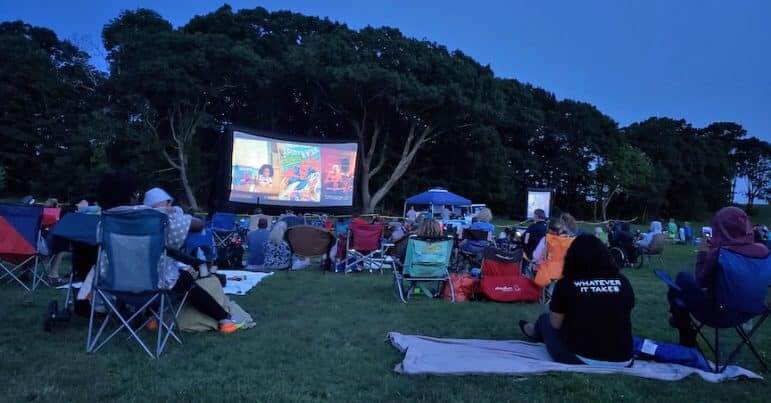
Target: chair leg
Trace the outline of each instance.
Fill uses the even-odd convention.
[[[721,373],[722,371],[720,368],[720,348],[719,333],[719,329],[715,327],[714,331],[715,335],[715,373]]]
[[[451,279],[448,278],[447,283],[448,281],[451,293],[451,302],[453,303],[455,302],[455,298],[454,287]]]

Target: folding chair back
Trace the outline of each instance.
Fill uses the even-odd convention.
[[[23,205],[0,204],[0,268],[3,272],[0,279],[4,279],[8,277],[10,281],[14,281],[23,287],[28,292],[34,291],[40,283],[47,284],[41,272],[39,272],[38,246],[41,240],[40,235],[43,208],[35,206]],[[20,275],[26,271],[32,272],[32,279],[30,285],[25,284]]]
[[[546,259],[542,264],[538,265],[536,275],[534,280],[537,285],[542,288],[546,288],[552,281],[559,280],[562,276],[565,256],[569,247],[575,238],[551,234],[547,234],[545,239],[546,245]]]
[[[293,227],[288,229],[286,234],[288,243],[295,254],[305,257],[319,256],[326,255],[329,251],[334,241],[334,239],[331,233],[319,227],[308,225],[302,225]]]
[[[41,223],[43,208],[35,206],[0,204],[0,256],[4,256],[20,258],[26,258],[33,256],[37,253],[37,245]]]
[[[770,315],[771,309],[767,303],[768,288],[771,284],[771,255],[761,258],[751,258],[721,247],[718,256],[718,269],[715,274],[715,284],[716,308],[715,315],[704,317],[694,314],[695,319],[700,322],[696,328],[714,357],[714,362],[711,366],[715,373],[723,372],[745,345],[749,348],[764,370],[768,369],[767,365],[752,343],[752,337]],[[720,329],[734,328],[740,338],[740,342],[730,353],[725,360],[721,360],[720,347]],[[705,325],[714,329],[713,345],[702,330]],[[748,320],[757,318],[753,326]],[[750,323],[749,330],[746,326]]]
[[[411,237],[408,241],[403,271],[404,277],[435,278],[446,278],[449,274],[448,269],[452,251],[453,241],[447,238],[429,239],[415,237]]]
[[[165,242],[168,223],[168,217],[164,214],[152,209],[141,209],[110,213],[105,213],[102,217],[100,232],[101,248],[100,258],[107,260],[100,264],[96,283],[100,289],[114,293],[124,293],[131,294],[150,293],[158,291],[160,276],[159,268],[165,258]]]
[[[771,284],[771,255],[764,258],[752,258],[741,255],[728,249],[722,248],[719,252],[718,262],[720,267],[717,274],[716,289],[716,296],[719,307],[728,311],[756,315],[763,313],[767,306],[766,300],[768,292],[768,288]]]
[[[441,295],[443,285],[449,283],[451,300],[455,301],[453,285],[449,280],[449,273],[448,269],[453,247],[453,239],[448,237],[442,238],[421,238],[411,235],[407,241],[407,249],[404,264],[401,272],[393,270],[395,289],[401,301],[406,303],[416,286],[427,296],[436,296]],[[442,282],[438,290],[433,291],[426,286],[427,282]]]
[[[211,226],[213,230],[220,231],[234,231],[236,228],[236,215],[232,213],[219,212],[215,212],[212,217],[211,222]]]
[[[662,254],[665,246],[666,242],[667,235],[665,233],[655,234],[652,240],[650,246],[643,252],[647,255],[658,255]]]
[[[168,290],[161,287],[163,269],[166,262],[165,246],[168,227],[168,216],[153,209],[127,209],[110,211],[103,214],[100,226],[100,252],[93,288],[92,305],[87,338],[87,352],[96,352],[124,328],[151,358],[158,358],[164,349],[170,336],[181,344],[181,337],[174,333],[176,319],[187,295],[183,297],[175,309]],[[152,318],[158,322],[156,346],[152,350],[140,336],[140,332]],[[95,315],[96,305],[103,305],[107,311],[100,325],[99,320]],[[105,330],[111,319],[117,320],[118,327],[107,335]],[[117,301],[134,306],[135,310],[129,314]],[[151,314],[138,328],[135,321],[142,318],[145,313]]]
[[[351,235],[351,240],[352,242],[349,248],[357,251],[364,252],[371,251],[379,249],[382,236],[384,229],[384,224],[380,223],[376,224],[364,224],[352,223],[349,227]]]
[[[484,230],[474,229],[464,229],[462,236],[464,240],[481,242],[488,241],[489,237],[489,232]]]
[[[537,301],[541,295],[541,290],[528,278],[523,275],[521,270],[522,250],[518,249],[513,252],[490,247],[485,250],[481,268],[482,274],[480,284],[482,293],[491,300],[501,302],[528,301]]]

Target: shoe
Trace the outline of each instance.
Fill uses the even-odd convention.
[[[237,323],[230,321],[222,323],[219,324],[219,332],[225,334],[230,334],[236,332],[240,327]]]
[[[146,323],[145,328],[150,331],[154,331],[158,329],[159,324],[157,320],[155,319],[151,319]]]
[[[525,327],[528,323],[528,321],[524,320],[520,320],[518,323],[520,329],[525,339],[531,341],[535,340],[535,338],[527,334],[526,330],[525,332]]]

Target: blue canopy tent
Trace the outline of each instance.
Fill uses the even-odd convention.
[[[413,196],[406,199],[404,206],[403,216],[406,215],[406,209],[407,205],[431,205],[433,213],[433,206],[438,205],[467,206],[472,204],[471,200],[465,198],[442,188],[432,188],[425,192]]]

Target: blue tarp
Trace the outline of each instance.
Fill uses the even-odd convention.
[[[442,205],[463,206],[472,204],[470,200],[448,191],[444,189],[437,188],[435,189],[431,189],[427,191],[411,197],[406,200],[406,205]]]

